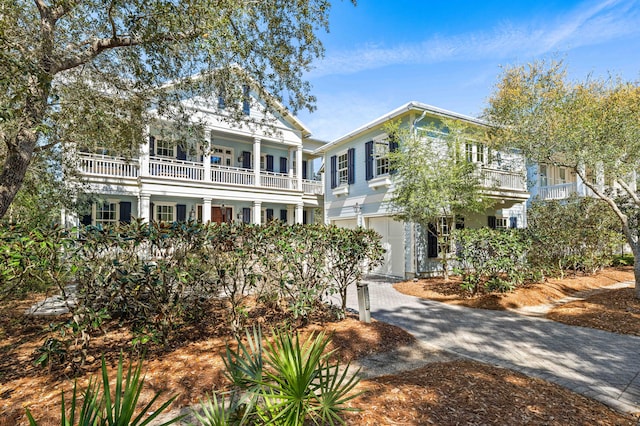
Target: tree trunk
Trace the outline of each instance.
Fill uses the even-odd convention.
[[[635,297],[640,300],[640,261],[636,258],[638,257],[634,257],[634,266],[635,288]]]
[[[4,217],[17,193],[22,185],[26,173],[32,158],[34,149],[37,141],[37,136],[35,132],[22,129],[15,138],[15,145],[9,146],[7,155],[0,177],[0,218]]]

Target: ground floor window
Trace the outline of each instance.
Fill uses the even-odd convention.
[[[109,225],[116,224],[117,220],[117,202],[108,202],[100,203],[96,204],[96,225]]]
[[[157,204],[155,207],[155,220],[160,221],[168,222],[172,222],[176,220],[175,217],[175,206],[166,204]]]

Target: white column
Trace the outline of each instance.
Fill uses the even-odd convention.
[[[298,224],[302,224],[303,222],[303,205],[304,204],[300,203],[296,205],[295,216],[295,223]]]
[[[293,222],[295,215],[295,206],[291,205],[287,205],[287,223],[289,224],[293,223]]]
[[[206,143],[204,147],[203,158],[204,177],[204,181],[207,182],[211,181],[211,143]],[[211,132],[209,140],[212,141]]]
[[[203,198],[203,200],[202,219],[203,223],[206,223],[211,221],[211,205],[212,199],[210,198]]]
[[[140,166],[139,173],[140,176],[149,176],[150,148],[149,142],[150,132],[150,127],[146,125],[146,131],[145,133],[146,137],[146,141],[140,147],[139,168]],[[145,217],[141,213],[139,217]]]
[[[295,148],[291,147],[288,150],[288,165],[289,169],[288,172],[290,177],[293,177],[295,174],[294,164],[295,152]]]
[[[143,219],[143,222],[151,222],[150,201],[150,194],[140,194],[138,198],[139,203],[138,210],[139,217]]]
[[[255,186],[261,186],[260,177],[260,170],[261,142],[260,138],[254,138],[253,155],[254,159],[253,166],[254,170]]]
[[[261,223],[261,210],[262,202],[260,201],[254,201],[253,206],[253,224],[260,225]]]
[[[302,147],[301,145],[297,147],[296,156],[296,165],[297,185],[297,190],[302,191]]]
[[[576,173],[576,189],[577,195],[582,196],[586,196],[587,192],[587,188],[583,181],[581,177]],[[578,171],[582,174],[584,175],[586,173],[585,168],[586,167],[582,164],[578,166]]]

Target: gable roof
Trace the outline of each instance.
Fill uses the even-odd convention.
[[[416,101],[411,101],[383,115],[343,136],[342,136],[315,150],[313,154],[319,154],[325,152],[332,147],[337,146],[373,128],[380,126],[389,121],[411,111],[415,111],[442,117],[457,119],[486,127],[488,123],[480,119],[440,108]]]

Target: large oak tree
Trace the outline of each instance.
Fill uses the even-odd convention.
[[[328,0],[185,0],[0,0],[0,184],[0,219],[4,215],[19,190],[35,156],[54,151],[60,152],[61,143],[107,146],[123,154],[134,152],[142,141],[147,112],[152,109],[166,117],[183,113],[180,100],[214,94],[223,96],[230,119],[240,119],[244,84],[262,88],[274,96],[266,103],[265,108],[276,108],[282,104],[295,112],[301,108],[311,109],[314,100],[302,75],[324,51],[316,32],[328,29]]]
[[[640,247],[638,241],[638,216],[640,212],[640,198],[636,190],[636,173],[640,167],[640,86],[635,82],[628,82],[614,78],[600,79],[591,77],[583,81],[569,81],[564,63],[539,61],[525,66],[518,66],[505,69],[489,101],[484,117],[494,126],[493,136],[496,145],[518,147],[530,161],[566,167],[575,173],[594,194],[608,205],[618,218],[624,235],[635,256],[636,297],[640,298]]]

